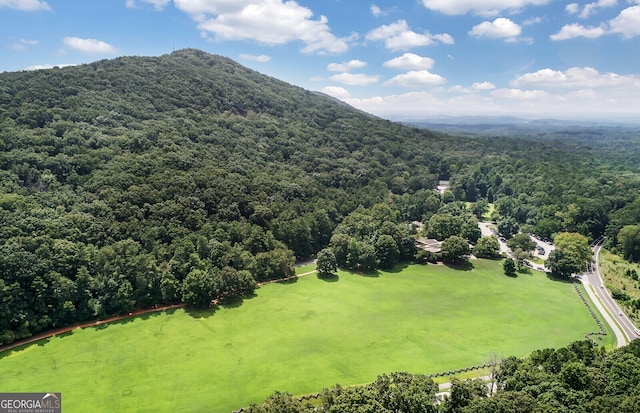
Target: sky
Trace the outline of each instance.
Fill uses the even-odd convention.
[[[324,92],[366,112],[392,120],[413,120],[463,116],[506,116],[595,121],[640,121],[640,0],[561,1],[557,0],[401,0],[395,1],[317,0],[0,0],[0,71],[30,70],[85,63],[122,56],[159,56],[183,48],[194,48],[229,57],[252,69],[309,90]]]

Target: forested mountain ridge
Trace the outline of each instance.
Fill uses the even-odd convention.
[[[179,302],[206,303],[209,296],[242,295],[255,289],[255,282],[291,275],[295,257],[308,257],[328,245],[334,228],[353,212],[376,206],[387,235],[395,234],[398,245],[405,238],[400,222],[431,217],[444,202],[489,199],[496,202],[500,217],[522,225],[549,224],[551,229],[566,229],[591,234],[605,231],[610,213],[632,202],[638,193],[637,176],[622,165],[610,172],[607,158],[600,159],[587,148],[568,151],[561,143],[526,140],[464,138],[405,127],[355,110],[328,97],[298,88],[243,67],[229,59],[195,50],[182,50],[160,57],[126,57],[59,69],[0,74],[0,345],[57,326],[159,304]],[[442,198],[431,191],[438,179],[451,179],[452,191]],[[585,198],[592,209],[566,207]],[[380,234],[368,228],[367,241],[374,245]]]

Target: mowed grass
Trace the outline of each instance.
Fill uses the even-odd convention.
[[[290,283],[265,285],[259,289],[255,297],[235,306],[199,313],[179,310],[140,317],[102,327],[79,330],[0,355],[0,392],[62,392],[64,412],[227,412],[262,400],[277,390],[300,394],[319,391],[336,383],[351,385],[373,381],[378,374],[396,371],[431,373],[484,363],[491,352],[506,356],[523,356],[535,349],[565,345],[596,329],[595,323],[570,284],[549,280],[543,273],[520,274],[515,279],[503,276],[500,261],[473,260],[473,270],[456,270],[443,266],[410,266],[404,269],[371,277],[340,272],[338,279],[324,281],[311,274]]]

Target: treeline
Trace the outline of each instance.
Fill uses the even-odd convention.
[[[636,373],[640,368],[640,341],[635,340],[625,347],[609,352],[600,347],[594,347],[590,341],[576,342],[564,348],[538,350],[524,358],[509,357],[499,364],[496,375],[489,383],[477,379],[462,381],[452,378],[450,392],[440,403],[436,398],[437,387],[431,379],[425,376],[400,373],[379,376],[377,380],[370,384],[345,388],[337,385],[320,393],[317,403],[312,403],[297,399],[286,393],[277,392],[260,405],[254,405],[242,410],[254,413],[279,412],[384,412],[421,413],[425,412],[456,413],[519,413],[552,412],[580,413],[601,412],[634,413],[640,409],[640,377]],[[495,384],[495,392],[490,394],[491,383]]]
[[[412,231],[405,223],[418,220],[428,223],[440,210],[440,228],[466,228],[460,239],[474,242],[473,219],[454,201],[496,202],[498,218],[529,226],[544,225],[594,234],[609,228],[611,210],[629,211],[640,187],[635,173],[608,170],[608,157],[598,158],[588,149],[566,152],[555,143],[461,138],[407,127],[364,114],[323,95],[300,89],[250,70],[226,58],[194,50],[182,50],[158,58],[126,57],[59,69],[0,74],[0,345],[47,329],[167,303],[204,304],[210,299],[227,300],[252,292],[258,282],[292,275],[294,260],[313,256],[326,247],[347,246],[343,265],[357,270],[390,265],[413,256]],[[452,190],[441,196],[432,191],[438,180],[451,178]],[[627,215],[617,217],[610,222],[626,223]]]

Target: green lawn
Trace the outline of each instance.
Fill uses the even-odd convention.
[[[65,413],[110,411],[225,412],[262,400],[276,390],[300,394],[315,392],[337,383],[348,385],[373,381],[378,374],[395,371],[430,373],[483,363],[489,353],[522,356],[537,348],[558,347],[583,338],[585,332],[597,330],[595,324],[570,284],[551,281],[542,273],[520,274],[515,279],[503,276],[500,261],[475,260],[471,271],[453,270],[444,266],[411,266],[394,273],[381,273],[374,277],[340,273],[338,280],[324,281],[311,274],[288,284],[272,284],[259,288],[256,296],[235,307],[197,314],[181,310],[145,316],[99,328],[90,328],[7,353],[0,358],[0,390],[4,392],[62,392]]]

